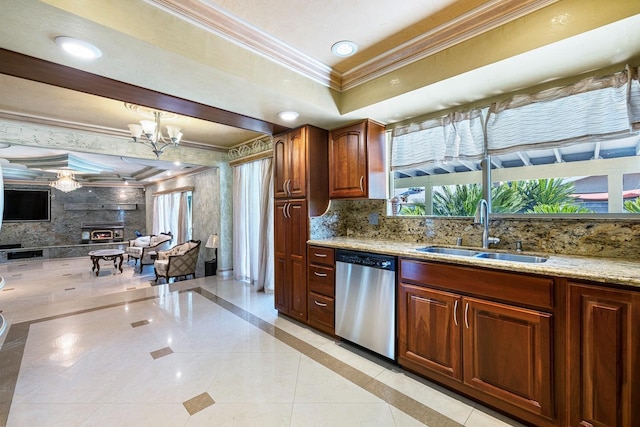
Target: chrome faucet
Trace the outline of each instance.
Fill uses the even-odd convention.
[[[485,199],[481,199],[478,203],[477,208],[475,214],[474,223],[479,224],[483,224],[482,245],[483,250],[489,248],[489,244],[495,244],[499,243],[500,239],[493,237],[489,237],[489,219],[488,204]]]

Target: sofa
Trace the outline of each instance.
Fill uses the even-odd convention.
[[[166,251],[161,251],[157,253],[157,258],[154,263],[154,267],[156,278],[156,284],[160,277],[164,277],[168,284],[170,278],[186,277],[190,275],[194,278],[201,240],[190,240],[190,241],[177,245]]]
[[[141,273],[144,265],[152,265],[157,252],[168,248],[173,238],[171,232],[166,233],[161,233],[158,235],[151,235],[141,236],[129,241],[129,246],[125,248],[128,262],[132,258],[136,259],[136,264],[140,261],[140,271]]]

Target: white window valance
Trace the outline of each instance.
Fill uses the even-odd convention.
[[[631,123],[628,105],[628,73],[622,72],[607,77],[586,79],[567,87],[549,89],[533,95],[519,95],[508,100],[493,104],[489,111],[487,122],[487,154],[498,154],[525,149],[542,148],[555,148],[581,142],[600,141],[631,133]]]
[[[391,169],[397,171],[416,169],[427,165],[442,164],[454,160],[466,160],[483,158],[485,154],[500,154],[531,149],[557,148],[583,142],[598,142],[626,136],[640,129],[640,85],[638,78],[640,68],[627,67],[625,71],[602,77],[591,77],[568,86],[549,89],[535,94],[519,95],[484,108],[450,114],[446,116],[396,128],[392,135],[391,158]]]
[[[478,159],[484,155],[484,138],[482,109],[465,112],[457,112],[440,118],[428,120],[420,123],[396,128],[393,132],[391,154],[392,162],[391,166],[392,170],[410,169],[462,159]]]

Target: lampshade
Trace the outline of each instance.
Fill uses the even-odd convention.
[[[211,235],[210,235],[205,245],[206,248],[218,248],[218,236],[217,234],[213,234]]]

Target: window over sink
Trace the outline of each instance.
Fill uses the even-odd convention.
[[[480,198],[491,198],[492,213],[510,215],[541,215],[640,214],[640,91],[637,69],[628,67],[624,71],[603,77],[592,77],[568,86],[550,89],[531,95],[518,95],[483,108],[472,109],[465,113],[452,113],[447,116],[396,127],[391,138],[391,213],[400,215],[473,216]],[[483,189],[482,182],[491,183],[490,188]]]

